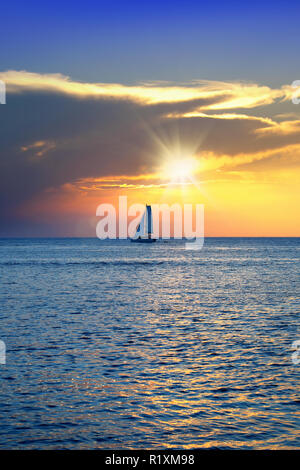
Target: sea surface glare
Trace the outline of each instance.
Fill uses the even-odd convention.
[[[236,448],[259,449],[300,448],[299,419],[299,365],[292,361],[292,343],[300,338],[299,317],[299,239],[261,238],[254,239],[208,238],[201,251],[186,250],[183,241],[158,242],[150,245],[136,244],[125,241],[102,241],[95,239],[0,239],[0,339],[6,343],[6,364],[0,364],[0,449],[66,449],[103,448],[107,449],[172,448]]]

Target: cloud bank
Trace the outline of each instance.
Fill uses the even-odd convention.
[[[295,105],[290,106],[291,112],[278,114],[278,106],[285,106],[295,90],[288,86],[283,86],[279,89],[252,83],[208,81],[200,80],[187,83],[152,82],[133,85],[77,82],[60,74],[43,75],[24,71],[7,71],[0,73],[0,80],[5,81],[7,92],[7,105],[0,105],[0,150],[0,215],[3,227],[10,225],[26,202],[39,199],[45,192],[69,186],[84,191],[110,189],[123,186],[131,189],[164,184],[158,170],[165,159],[175,154],[186,153],[192,154],[202,162],[201,179],[211,178],[211,171],[222,170],[222,177],[235,169],[240,172],[261,171],[261,169],[298,167],[300,151],[300,122]],[[277,116],[271,109],[276,106]]]

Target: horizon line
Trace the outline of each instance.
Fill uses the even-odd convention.
[[[122,241],[131,240],[130,237],[126,238],[121,238],[117,237],[113,239],[107,238],[102,240],[97,237],[87,236],[0,236],[0,240],[9,239],[97,239],[100,241]],[[254,236],[225,236],[219,235],[217,236],[207,236],[203,237],[204,239],[215,238],[296,238],[294,239],[300,238],[300,236],[278,236],[274,235]],[[168,238],[160,238],[160,237],[156,240],[169,241],[167,240],[176,241],[181,241],[179,240],[185,241],[190,239],[184,238],[176,238],[172,237]]]

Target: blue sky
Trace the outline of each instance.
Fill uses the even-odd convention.
[[[0,56],[1,69],[27,70],[43,73],[59,72],[78,80],[129,83],[141,80],[162,80],[189,81],[195,79],[256,81],[271,85],[290,83],[299,76],[298,47],[300,2],[208,2],[186,1],[142,2],[108,1],[62,2],[54,1],[48,2],[7,2],[1,5],[1,24],[0,37],[2,45]]]

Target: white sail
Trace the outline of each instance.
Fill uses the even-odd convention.
[[[135,234],[134,239],[136,239],[140,237],[144,237],[146,232],[145,227],[146,229],[146,211],[145,211],[142,216],[141,220],[138,226]]]

